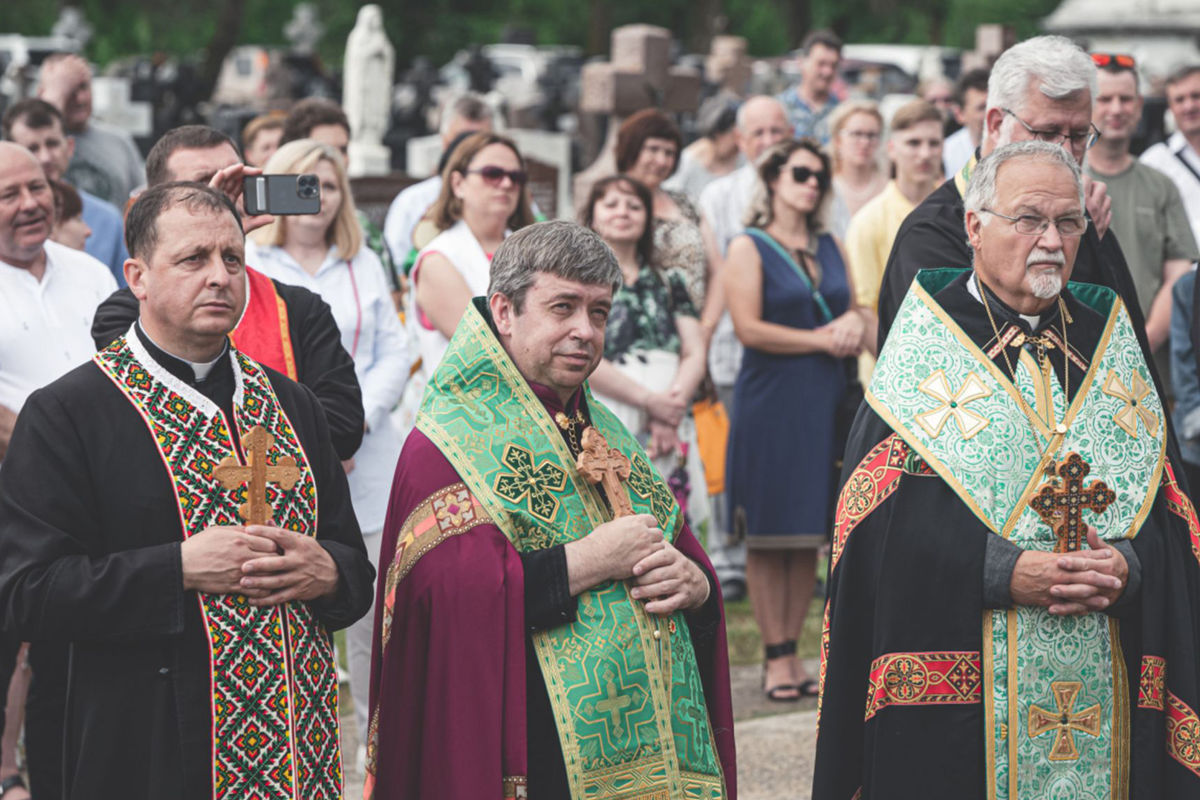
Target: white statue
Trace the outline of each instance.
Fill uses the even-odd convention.
[[[354,27],[348,37],[345,54],[342,104],[351,124],[350,163],[350,174],[355,176],[386,174],[390,167],[390,151],[381,143],[390,123],[394,62],[394,49],[384,33],[381,8],[377,5],[371,4],[361,7]]]

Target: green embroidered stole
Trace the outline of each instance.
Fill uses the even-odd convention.
[[[882,352],[865,399],[928,464],[989,529],[1025,549],[1051,551],[1057,536],[1028,503],[1046,478],[1041,457],[1060,422],[1068,427],[1057,459],[1075,451],[1092,467],[1083,483],[1101,480],[1117,495],[1103,513],[1083,513],[1104,539],[1134,538],[1150,511],[1164,466],[1165,415],[1122,301],[1110,289],[1072,283],[1072,294],[1107,318],[1103,334],[1073,401],[1069,403],[1056,377],[1044,374],[1034,359],[1022,350],[1014,383],[973,343],[933,297],[964,270],[946,269],[920,271],[903,303]],[[984,700],[990,800],[1055,796],[1059,786],[1074,786],[1071,796],[1083,800],[1123,797],[1127,788],[1129,701],[1117,620],[1100,613],[1056,618],[1037,606],[983,612]],[[1031,427],[1018,396],[1035,412]]]
[[[683,614],[652,618],[629,594],[629,585],[622,581],[605,583],[579,595],[577,621],[535,634],[532,640],[552,705],[573,800],[622,800],[629,798],[717,800],[725,796],[723,776],[713,739],[695,655]],[[527,552],[577,540],[612,518],[599,492],[576,471],[573,458],[549,414],[509,358],[475,303],[470,304],[427,388],[416,425],[438,447],[518,551]],[[672,494],[631,434],[589,392],[587,399],[593,425],[632,462],[632,474],[627,484],[635,513],[652,514],[670,538],[683,523]]]
[[[253,608],[244,595],[201,595],[197,595],[210,643],[213,729],[213,797],[217,800],[240,800],[248,797],[334,800],[343,796],[336,678],[331,637],[303,602],[268,608]],[[213,476],[215,466],[228,455],[246,463],[230,436],[226,418],[217,405],[158,365],[132,330],[94,357],[94,361],[139,412],[152,435],[170,475],[185,539],[211,526],[243,524],[237,511],[246,500],[246,486],[228,490]],[[268,462],[290,455],[301,470],[301,479],[289,491],[268,483],[267,495],[277,527],[310,535],[316,535],[317,489],[306,455],[262,368],[236,350],[231,350],[236,386],[232,404],[239,432],[260,424],[276,440]]]

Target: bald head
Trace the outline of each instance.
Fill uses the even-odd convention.
[[[0,142],[0,261],[19,268],[37,269],[44,264],[43,246],[51,231],[54,221],[53,193],[38,160],[27,149],[8,142]]]
[[[746,100],[738,110],[736,131],[739,148],[750,162],[754,163],[763,152],[772,146],[791,137],[792,129],[785,110],[781,103],[773,97],[758,95]]]

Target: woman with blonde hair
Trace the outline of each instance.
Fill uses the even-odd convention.
[[[261,272],[282,283],[300,285],[320,295],[330,307],[341,334],[341,343],[354,361],[364,407],[365,431],[359,451],[344,463],[356,515],[368,553],[376,567],[394,467],[404,440],[389,414],[402,395],[412,362],[407,337],[398,319],[379,259],[364,243],[342,155],[337,149],[308,138],[283,144],[263,166],[266,174],[314,173],[320,181],[321,207],[315,215],[277,216],[273,222],[249,235],[256,249],[247,259]],[[347,646],[351,677],[351,690],[361,742],[366,739],[372,612],[347,630]]]
[[[856,309],[852,281],[839,243],[824,230],[823,215],[829,197],[830,161],[813,139],[804,139],[775,145],[760,158],[758,187],[746,220],[746,233],[731,240],[723,274],[733,328],[746,350],[735,386],[726,475],[726,489],[733,530],[747,541],[747,588],[765,647],[763,687],[768,699],[785,701],[816,694],[816,681],[802,669],[795,650],[814,591],[817,550],[826,542],[834,485],[834,417],[847,384],[846,360],[865,348],[871,313]]]
[[[882,191],[890,178],[879,157],[884,125],[884,120],[876,104],[870,101],[854,100],[840,104],[830,117],[831,137],[829,148],[832,159],[832,199],[830,211],[829,231],[840,239],[844,239],[850,220],[859,209]]]

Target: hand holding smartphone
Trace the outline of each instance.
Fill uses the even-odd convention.
[[[246,213],[252,216],[264,214],[281,215],[319,214],[321,206],[319,178],[314,174],[272,174],[248,176],[244,177],[243,197]]]

